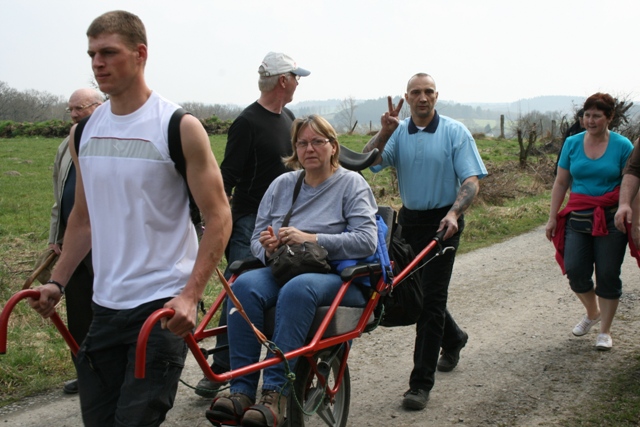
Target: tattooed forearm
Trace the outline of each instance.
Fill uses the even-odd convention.
[[[364,153],[370,152],[371,151],[375,148],[379,148],[377,146],[377,142],[378,134],[377,134],[373,136],[365,146],[362,151]]]
[[[381,136],[381,132],[379,132],[373,136],[365,146],[362,151],[364,153],[368,153],[377,148],[379,152],[374,161],[373,166],[382,163],[382,153],[389,138],[388,136]]]
[[[456,199],[450,210],[451,211],[455,212],[458,217],[466,211],[473,201],[479,190],[479,183],[477,177],[471,177],[463,182],[460,188]]]

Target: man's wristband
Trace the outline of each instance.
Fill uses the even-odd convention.
[[[52,284],[58,287],[61,295],[64,295],[64,286],[63,286],[58,282],[53,280],[49,280],[44,284]]]

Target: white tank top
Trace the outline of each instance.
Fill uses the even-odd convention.
[[[99,305],[111,309],[129,309],[150,301],[178,295],[188,280],[194,265],[198,246],[196,234],[189,215],[187,188],[184,180],[175,168],[168,149],[168,125],[171,115],[179,107],[153,92],[145,104],[134,113],[124,116],[117,116],[111,113],[109,101],[97,108],[83,130],[79,151],[81,171],[91,224],[92,255],[95,276],[93,300]]]

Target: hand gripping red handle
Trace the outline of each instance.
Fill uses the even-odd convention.
[[[146,371],[146,356],[148,339],[154,325],[163,318],[170,318],[174,316],[175,312],[173,308],[163,308],[155,311],[149,316],[141,328],[138,338],[136,350],[135,373],[136,378],[141,379],[145,377]]]
[[[28,289],[20,291],[13,295],[7,302],[0,315],[0,354],[5,354],[7,345],[7,333],[9,317],[13,309],[18,302],[25,298],[40,299],[40,291]],[[74,356],[77,354],[79,347],[57,312],[55,312],[50,318],[56,327],[69,347]]]

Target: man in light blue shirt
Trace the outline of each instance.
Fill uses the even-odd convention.
[[[429,74],[419,73],[409,79],[405,96],[395,108],[389,96],[389,110],[381,116],[382,129],[365,145],[364,152],[378,148],[381,153],[371,169],[375,173],[389,166],[396,167],[403,206],[400,211],[398,221],[402,229],[402,236],[412,247],[416,254],[426,247],[438,231],[446,228],[444,239],[447,245],[457,248],[464,225],[464,212],[471,204],[479,190],[479,182],[487,173],[471,133],[459,122],[438,114],[435,108],[438,96],[434,79]],[[404,395],[403,406],[408,409],[420,410],[425,408],[435,379],[435,370],[446,372],[453,370],[458,363],[460,352],[467,342],[469,336],[458,327],[446,308],[449,283],[455,259],[455,251],[448,251],[425,266],[420,272],[424,293],[423,312],[417,324],[414,354],[414,367],[410,377],[410,388]],[[400,121],[398,116],[405,99],[409,104],[412,116]]]

